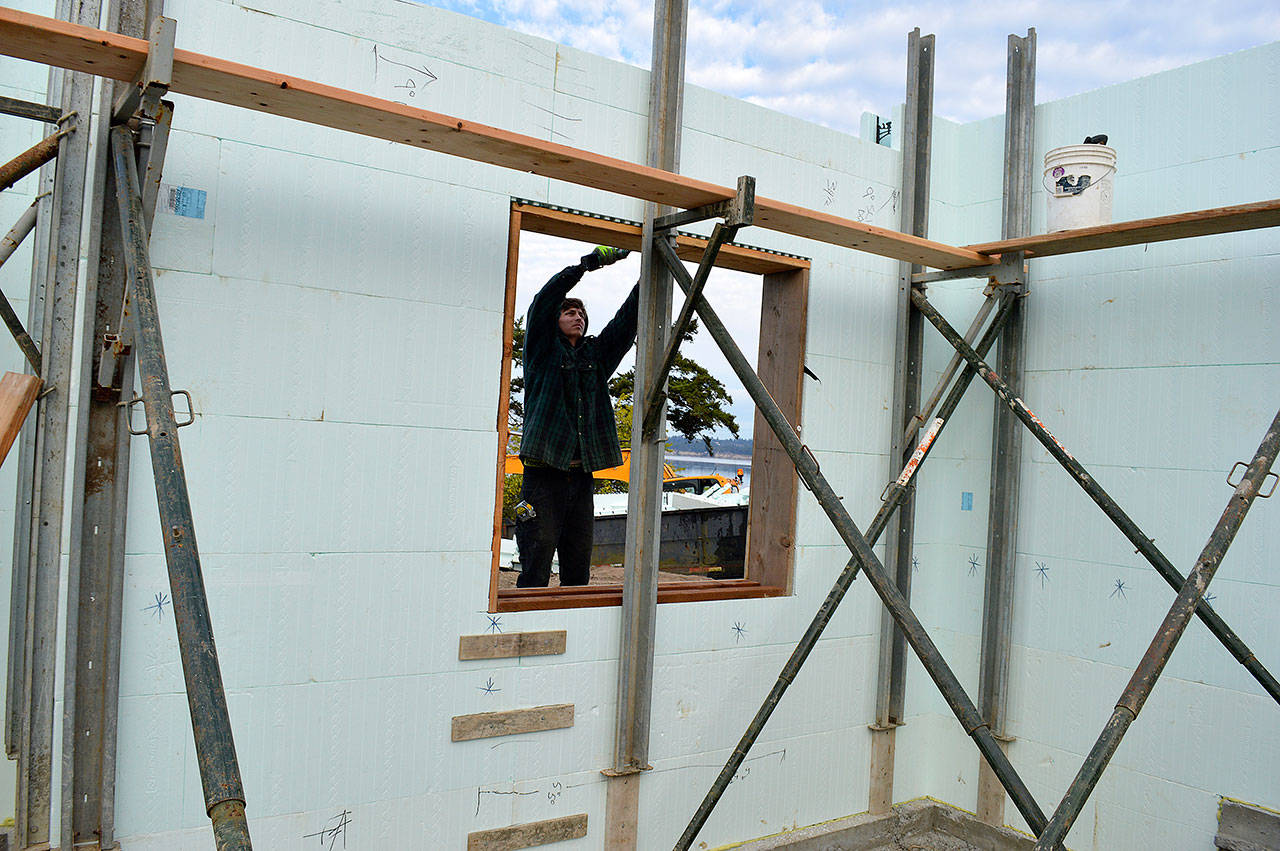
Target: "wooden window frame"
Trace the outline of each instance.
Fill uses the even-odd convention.
[[[489,612],[500,612],[621,605],[622,585],[609,585],[498,590],[503,488],[508,431],[509,391],[520,235],[524,230],[584,242],[640,250],[642,230],[637,223],[591,216],[513,199],[510,213],[497,423],[498,443],[489,599]],[[757,410],[755,414],[745,579],[691,581],[658,585],[658,603],[785,596],[792,593],[796,508],[799,479],[789,458]],[[810,261],[803,258],[730,244],[720,250],[716,267],[762,275],[762,288],[758,374],[789,422],[798,427],[800,419]],[[677,255],[697,263],[707,240],[681,234],[677,240]]]

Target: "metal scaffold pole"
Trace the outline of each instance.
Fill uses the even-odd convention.
[[[912,297],[923,314],[978,373],[999,398],[1103,511],[1122,533],[1155,568],[1171,587],[1180,591],[1186,580],[1136,524],[1084,468],[1048,430],[1039,419],[998,375],[960,336],[923,294],[917,291]],[[1208,628],[1275,701],[1280,702],[1280,683],[1207,602],[1202,599],[1197,601],[1195,613]]]
[[[920,236],[927,236],[930,165],[932,142],[935,35],[921,35],[918,27],[908,35],[906,100],[903,119],[901,217],[902,232]],[[896,730],[904,716],[907,652],[905,638],[887,609],[881,615],[876,693],[876,720],[872,726],[869,797],[869,810],[879,815],[888,811],[892,803]],[[923,360],[923,321],[911,303],[912,274],[921,268],[915,264],[900,261],[898,268],[895,368],[891,430],[890,472],[900,469],[911,457],[922,421],[919,414]],[[890,533],[886,541],[885,564],[903,598],[910,602],[915,518],[915,484],[913,479],[890,522]]]
[[[179,425],[175,417],[148,253],[144,211],[137,170],[135,146],[129,129],[118,126],[111,131],[111,158],[117,182],[115,190],[124,245],[124,258],[133,308],[133,331],[150,447],[175,619],[206,810],[212,822],[218,851],[239,851],[251,848],[245,812],[245,801],[216,650],[177,433]]]
[[[607,774],[605,848],[634,850],[637,841],[640,773],[650,768],[648,759],[656,619],[662,471],[664,459],[663,436],[660,428],[647,435],[640,428],[633,433],[621,623],[613,764]],[[678,173],[682,117],[687,0],[656,0],[654,7],[653,54],[650,77],[647,165]],[[637,388],[649,388],[656,383],[666,346],[672,291],[670,276],[652,254],[654,221],[665,209],[649,202],[644,211],[638,331],[635,374]],[[636,422],[643,422],[647,411],[637,408]],[[650,424],[660,421],[659,414],[648,414]],[[637,389],[637,403],[643,398]]]
[[[821,471],[813,455],[786,420],[721,321],[703,297],[697,297],[697,313],[791,459],[806,487],[811,491],[854,557],[844,570],[781,675],[775,690],[787,688],[860,569],[867,577],[966,732],[996,772],[1028,824],[1037,832],[1043,828],[1045,816],[981,719],[974,704],[877,557]],[[745,735],[674,847],[678,851],[688,851],[751,745]],[[670,247],[661,241],[654,243],[685,292],[692,290],[692,280]],[[761,728],[772,709],[767,700],[756,717]],[[918,463],[905,470],[899,482],[904,489]]]
[[[63,524],[68,514],[64,502],[72,405],[71,392],[80,252],[85,210],[84,198],[92,141],[102,139],[101,127],[92,119],[95,78],[83,73],[51,73],[48,94],[61,113],[53,174],[42,186],[38,210],[31,301],[27,326],[40,350],[42,394],[30,428],[25,429],[20,453],[11,604],[7,744],[18,763],[16,825],[16,843],[23,848],[56,841],[51,834],[54,764],[54,719],[56,698]],[[96,27],[102,6],[97,0],[59,1],[58,19]]]
[[[1280,448],[1280,413],[1278,411],[1253,459],[1249,464],[1188,577],[1118,701],[1110,718],[1035,846],[1036,851],[1053,851],[1067,834],[1130,726],[1136,719],[1197,609],[1226,552],[1269,475]]]
[[[1022,429],[1013,414],[996,399],[992,430],[991,478],[978,695],[979,709],[998,740],[1007,745],[1006,714],[1017,544]],[[1035,31],[1031,28],[1025,37],[1008,36],[1002,238],[1014,238],[1031,233],[1032,154],[1034,137]],[[1026,311],[1022,304],[1027,294],[1027,266],[1019,252],[1005,259],[1019,273],[1006,286],[1018,295],[998,344],[999,373],[1016,389],[1022,384]],[[997,827],[1004,824],[1004,793],[984,760],[979,763],[978,818]]]

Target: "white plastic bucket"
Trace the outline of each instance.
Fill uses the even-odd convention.
[[[1112,215],[1113,177],[1116,170],[1116,150],[1108,146],[1095,144],[1081,144],[1055,148],[1046,154],[1044,162],[1044,184],[1047,194],[1047,233],[1110,224]]]

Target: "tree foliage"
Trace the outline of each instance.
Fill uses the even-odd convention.
[[[703,365],[679,353],[669,375],[667,389],[668,398],[667,421],[672,430],[692,441],[701,439],[710,455],[714,453],[711,437],[717,428],[726,428],[735,438],[739,436],[739,427],[735,417],[726,409],[733,401],[722,382],[715,378]],[[615,398],[615,413],[618,417],[620,442],[625,437],[624,446],[629,446],[631,434],[631,418],[634,402],[635,375],[633,369],[615,376],[609,383],[610,394]],[[699,329],[695,319],[682,339],[684,343],[689,342]]]

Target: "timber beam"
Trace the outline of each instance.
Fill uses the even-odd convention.
[[[1029,258],[1049,256],[1231,232],[1280,226],[1280,199],[1265,201],[1129,221],[1039,235],[1017,237],[1000,241],[966,246],[971,250],[990,255],[998,255],[1021,251]]]
[[[683,209],[703,207],[736,198],[737,190],[658,169],[295,77],[182,50],[174,50],[169,91],[458,156]],[[0,7],[0,52],[18,58],[129,82],[138,79],[148,58],[149,41]],[[983,254],[770,199],[755,198],[755,226],[936,268],[949,269],[990,264],[991,259]]]

